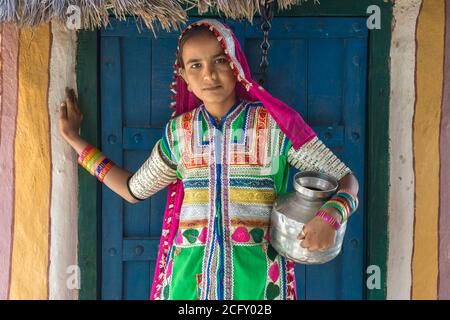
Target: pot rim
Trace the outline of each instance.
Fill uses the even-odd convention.
[[[297,172],[294,176],[293,183],[294,189],[302,195],[312,198],[322,199],[331,197],[337,190],[338,186],[338,181],[333,177],[327,174],[319,172],[311,171],[306,171],[302,172]],[[304,177],[311,178],[316,178],[324,180],[331,184],[332,187],[330,189],[322,190],[313,190],[300,184],[299,180]]]

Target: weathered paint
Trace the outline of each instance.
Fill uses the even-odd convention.
[[[439,232],[439,285],[438,289],[439,299],[450,300],[450,208],[450,118],[450,4],[447,0],[445,12],[446,14],[445,54],[444,79],[443,99],[441,116],[440,153],[440,181]]]
[[[65,86],[75,88],[76,38],[76,33],[68,30],[58,23],[52,23],[52,42],[50,68],[50,77],[48,110],[50,114],[51,136],[51,156],[53,164],[52,172],[51,209],[51,238],[49,288],[50,299],[77,299],[76,285],[78,272],[76,268],[77,264],[77,248],[78,190],[77,186],[78,182],[77,155],[66,141],[62,139],[58,129],[58,118],[57,111],[60,103],[64,98]]]
[[[76,32],[67,30],[61,24],[44,25],[37,29],[18,29],[10,25],[2,26],[1,58],[2,64],[1,80],[0,157],[2,182],[0,189],[2,196],[0,203],[0,267],[0,299],[78,299],[78,290],[67,286],[68,281],[72,286],[77,284],[77,225],[78,215],[77,186],[78,166],[76,162],[76,154],[66,142],[62,140],[58,130],[57,106],[64,96],[64,86],[75,87],[76,79],[75,67],[76,55]],[[76,268],[68,269],[71,265]]]
[[[11,249],[13,237],[14,205],[15,168],[14,155],[14,144],[16,127],[17,105],[17,80],[19,31],[17,27],[10,25],[3,25],[2,32],[1,56],[2,58],[2,80],[0,122],[0,174],[2,183],[0,183],[0,193],[1,197],[0,206],[0,269],[0,299],[7,299],[9,295],[11,259]]]
[[[49,234],[50,193],[51,187],[51,159],[49,135],[48,92],[50,46],[51,42],[50,25],[44,24],[34,30],[22,29],[20,33],[19,48],[19,89],[17,117],[17,129],[15,142],[15,197],[14,220],[14,234],[11,277],[10,299],[48,299]]]
[[[445,13],[443,0],[423,0],[417,27],[416,76],[416,101],[413,125],[413,142],[415,185],[415,207],[414,240],[412,270],[412,299],[437,299],[438,259],[438,223],[439,201],[439,149],[440,119],[442,95],[444,39],[444,31]]]
[[[390,56],[391,60],[391,81],[389,134],[390,138],[390,183],[391,187],[389,193],[389,254],[388,258],[387,299],[409,299],[411,284],[411,259],[413,242],[414,202],[414,179],[412,145],[412,126],[415,98],[415,85],[414,81],[415,63],[415,31],[421,0],[400,0],[395,2],[394,13],[396,26],[393,30]]]

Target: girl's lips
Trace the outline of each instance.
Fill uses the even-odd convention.
[[[202,89],[205,90],[210,91],[219,89],[221,86],[219,85],[215,86]]]

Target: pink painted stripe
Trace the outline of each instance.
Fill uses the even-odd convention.
[[[0,204],[0,282],[0,299],[6,300],[9,296],[11,265],[12,242],[14,221],[14,205],[15,191],[14,176],[15,172],[14,163],[14,144],[16,132],[16,121],[18,98],[18,62],[19,40],[19,32],[16,27],[8,24],[4,24],[2,32],[2,44],[1,48],[2,68],[2,95],[0,111],[0,175],[1,177],[0,190],[1,199]]]
[[[442,109],[441,113],[440,142],[440,188],[439,221],[439,256],[438,299],[450,300],[450,3],[446,1],[445,46],[444,82]]]

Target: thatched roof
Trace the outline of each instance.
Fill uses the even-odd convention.
[[[123,19],[127,16],[134,16],[139,23],[145,24],[148,28],[153,30],[155,21],[159,21],[162,28],[166,30],[178,29],[181,24],[186,22],[187,18],[186,11],[196,7],[200,15],[209,11],[215,12],[228,18],[252,20],[254,15],[259,12],[259,2],[265,0],[0,0],[0,23],[7,22],[14,23],[21,27],[26,26],[32,27],[51,20],[58,20],[65,24],[69,16],[73,15],[75,11],[70,11],[69,6],[74,5],[79,8],[80,16],[80,28],[85,29],[92,29],[108,25],[108,16],[114,16],[119,19]],[[288,9],[292,5],[309,1],[307,0],[277,0],[278,10]]]

